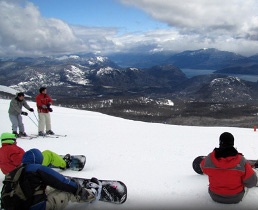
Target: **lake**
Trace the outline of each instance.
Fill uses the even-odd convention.
[[[211,70],[195,69],[181,69],[185,74],[188,78],[192,78],[192,77],[200,75],[206,75],[214,73],[217,70]],[[258,80],[258,75],[252,75],[236,74],[223,74],[226,75],[237,77],[244,80],[253,82],[257,82]]]

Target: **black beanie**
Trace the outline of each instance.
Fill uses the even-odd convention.
[[[45,87],[41,87],[39,90],[40,94],[41,93],[47,88]]]
[[[220,137],[220,147],[225,147],[223,148],[228,147],[233,147],[234,145],[234,137],[231,133],[227,132],[225,132],[221,134]]]

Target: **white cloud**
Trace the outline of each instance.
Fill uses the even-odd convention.
[[[257,22],[250,23],[251,18],[257,18],[257,14],[258,4],[256,0],[218,0],[214,1],[200,0],[183,0],[179,1],[167,0],[162,0],[158,1],[154,0],[120,0],[123,4],[133,5],[143,10],[149,14],[154,18],[160,21],[164,22],[168,24],[172,27],[177,27],[179,30],[194,31],[203,33],[212,31],[235,32],[242,31],[245,26],[252,28],[254,23],[257,27]]]
[[[207,47],[213,47],[221,49],[230,50],[241,53],[249,54],[257,53],[258,29],[258,2],[255,0],[218,0],[214,1],[200,0],[183,0],[179,1],[167,0],[117,0],[128,5],[132,5],[143,10],[157,20],[167,23],[172,29],[172,34],[175,29],[179,34],[176,46],[183,44],[181,48],[183,50],[187,50],[183,46],[187,45],[191,48],[197,47],[202,48],[202,46]],[[181,39],[182,37],[186,40],[183,43]],[[168,46],[172,46],[172,40]]]
[[[98,46],[94,46],[89,38],[87,42],[81,37],[80,39],[80,30],[75,31],[70,25],[61,20],[53,18],[43,18],[40,13],[38,8],[34,4],[27,2],[23,5],[13,2],[1,0],[0,5],[0,55],[4,56],[21,55],[40,55],[71,52],[80,51],[89,52],[95,49],[91,48],[98,48]]]
[[[258,10],[256,0],[218,0],[214,1],[198,0],[184,0],[180,1],[166,0],[116,0],[125,4],[132,5],[142,9],[156,19],[166,23],[172,28],[168,29],[162,29],[145,32],[139,32],[124,34],[120,34],[119,28],[91,27],[76,25],[71,25],[59,19],[51,18],[44,18],[37,7],[32,3],[20,0],[0,0],[0,56],[21,56],[44,55],[65,53],[88,52],[110,52],[131,51],[135,52],[146,51],[155,52],[153,51],[170,50],[174,51],[193,50],[203,48],[217,48],[221,50],[227,50],[247,55],[251,55],[258,52],[258,15],[256,14]]]

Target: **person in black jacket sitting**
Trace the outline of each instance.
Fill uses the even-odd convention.
[[[34,192],[32,198],[28,199],[30,203],[30,209],[62,209],[67,206],[69,201],[76,202],[90,202],[95,201],[101,190],[101,185],[99,181],[95,178],[90,179],[93,187],[89,189],[85,188],[78,183],[65,177],[56,171],[48,167],[42,165],[43,157],[41,152],[37,149],[31,149],[24,154],[22,160],[22,164],[25,165],[25,175],[29,182],[29,186]]]

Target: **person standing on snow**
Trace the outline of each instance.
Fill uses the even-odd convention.
[[[51,129],[51,122],[50,113],[48,113],[53,111],[51,107],[50,107],[53,103],[53,102],[49,95],[47,95],[47,90],[45,87],[41,87],[39,91],[41,93],[36,96],[36,101],[38,109],[39,120],[38,125],[38,135],[41,136],[45,136],[44,129],[46,125],[46,134],[49,135],[54,135],[54,133]]]
[[[22,92],[16,94],[16,97],[11,100],[9,110],[9,117],[12,124],[12,128],[13,134],[17,135],[17,137],[22,136],[27,136],[27,134],[25,132],[24,125],[22,121],[22,116],[20,115],[24,115],[27,116],[28,114],[27,112],[23,112],[22,109],[23,106],[31,112],[34,112],[34,109],[29,106],[24,98],[24,93]],[[18,135],[17,129],[19,126],[19,133]]]
[[[257,185],[257,177],[255,171],[251,167],[249,163],[242,154],[237,151],[234,147],[234,136],[230,133],[226,132],[221,134],[219,148],[215,148],[201,163],[201,167],[204,173],[209,176],[209,193],[212,199],[216,202],[228,204],[238,203],[242,200],[245,193],[245,187],[249,188],[253,187]]]
[[[3,174],[7,174],[19,166],[22,162],[22,158],[25,152],[21,147],[17,146],[16,138],[15,134],[7,133],[2,133],[1,138],[1,142],[2,146],[0,149],[0,168],[3,173]],[[57,154],[49,150],[42,151],[43,159],[42,165],[49,166],[50,164],[54,166],[64,170],[70,167],[71,162],[71,158],[70,154],[66,154],[63,158]]]
[[[69,201],[81,203],[86,202],[91,202],[97,200],[101,191],[101,184],[98,179],[92,177],[90,184],[87,188],[82,186],[77,182],[67,178],[63,176],[63,175],[52,169],[42,165],[43,158],[42,154],[39,150],[35,149],[31,149],[24,154],[22,160],[22,167],[24,167],[24,174],[19,181],[21,185],[23,192],[30,192],[24,195],[26,202],[17,207],[15,200],[6,199],[2,198],[1,207],[5,209],[28,209],[32,210],[45,209],[64,209],[68,205]],[[3,186],[2,195],[10,196],[7,191],[5,194],[5,186]],[[18,199],[17,197],[13,196],[13,199]]]

